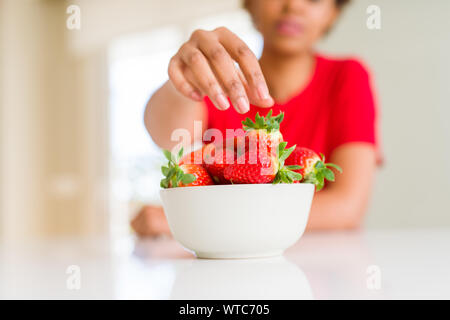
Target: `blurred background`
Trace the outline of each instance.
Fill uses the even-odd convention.
[[[245,40],[257,55],[261,52],[262,44],[239,0],[83,0],[75,1],[53,0],[0,0],[0,238],[2,243],[29,241],[36,238],[102,235],[119,236],[130,233],[129,220],[143,203],[158,203],[160,153],[143,127],[143,111],[148,98],[167,78],[167,62],[194,29],[226,26]],[[319,46],[320,51],[328,54],[360,57],[372,69],[381,110],[381,130],[385,164],[379,171],[366,223],[367,228],[430,227],[450,226],[449,196],[450,192],[450,59],[450,2],[446,0],[423,1],[356,0],[347,8],[334,30]],[[371,30],[366,26],[368,5],[378,5],[381,10],[381,30]],[[78,12],[80,19],[79,29],[68,22]]]

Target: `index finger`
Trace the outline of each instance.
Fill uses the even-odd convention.
[[[216,29],[220,42],[231,56],[239,65],[248,83],[252,98],[257,100],[251,102],[262,107],[271,107],[274,103],[273,99],[270,95],[269,90],[259,63],[258,59],[248,46],[239,37],[229,30],[225,28]]]

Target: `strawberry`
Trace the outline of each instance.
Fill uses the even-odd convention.
[[[237,159],[236,163],[226,166],[223,171],[225,179],[233,183],[242,184],[252,184],[271,183],[275,178],[278,168],[278,160],[274,157],[269,156],[267,153],[260,155],[257,150],[251,150],[246,152]]]
[[[224,170],[224,175],[225,179],[230,180],[232,183],[245,184],[278,183],[291,183],[296,180],[301,180],[302,176],[291,169],[298,169],[298,166],[286,167],[284,165],[284,161],[295,148],[295,146],[285,150],[287,143],[283,142],[279,144],[278,157],[272,155],[265,150],[250,149],[237,159],[236,163],[226,166]]]
[[[224,170],[227,165],[233,164],[236,160],[236,153],[232,150],[225,147],[215,146],[209,154],[205,155],[204,166],[213,179],[215,183],[222,184],[226,184],[230,183],[224,176]]]
[[[163,152],[168,161],[168,166],[162,166],[161,170],[165,178],[161,180],[160,186],[163,188],[186,187],[197,186],[213,185],[214,183],[210,176],[204,167],[200,165],[196,164],[183,164],[179,165],[179,159],[183,153],[183,149],[182,147],[177,156],[172,155],[169,151],[165,150]]]
[[[246,152],[253,148],[267,148],[268,153],[275,155],[279,144],[283,141],[283,137],[279,129],[284,117],[284,113],[280,112],[277,116],[273,117],[272,113],[271,109],[265,117],[261,117],[258,112],[255,116],[255,123],[250,118],[246,118],[242,123],[243,127],[246,132],[245,137],[246,137],[245,144]]]
[[[195,164],[185,164],[180,166],[180,169],[183,171],[184,175],[180,180],[177,187],[181,187],[200,186],[213,185],[214,183],[211,177],[207,171],[203,166]],[[186,180],[186,175],[192,175],[195,177],[195,181],[190,182],[191,177]]]
[[[334,168],[342,174],[342,170],[339,166],[332,163],[325,163],[325,158],[322,153],[320,158],[320,156],[312,150],[304,147],[297,147],[286,160],[286,165],[294,165],[299,166],[302,168],[295,171],[301,174],[304,178],[302,182],[315,184],[317,191],[321,190],[324,186],[325,180],[334,181],[335,177],[334,173],[329,167]]]
[[[178,164],[180,165],[187,164],[193,164],[204,165],[204,160],[205,156],[211,152],[214,147],[214,143],[208,143],[210,144],[205,144],[202,148],[195,150],[187,154],[182,157]]]

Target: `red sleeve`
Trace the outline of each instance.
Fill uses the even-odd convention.
[[[378,154],[377,128],[376,124],[377,120],[377,111],[369,73],[363,65],[355,60],[348,60],[344,62],[338,78],[339,83],[336,87],[340,89],[336,93],[331,116],[331,129],[329,133],[330,153],[340,145],[351,142],[365,142],[375,145]],[[378,160],[382,159],[378,156]]]

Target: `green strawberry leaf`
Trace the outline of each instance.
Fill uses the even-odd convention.
[[[283,122],[284,117],[284,113],[282,112],[281,112],[273,119],[279,124],[277,125],[281,124],[282,120]]]
[[[287,171],[286,174],[294,180],[296,181],[300,181],[303,178],[301,174],[293,171]]]
[[[317,170],[318,169],[325,168],[325,164],[321,161],[317,161],[314,166]]]
[[[323,172],[324,178],[330,181],[335,181],[335,176],[332,170],[331,170],[327,168],[323,170]]]
[[[173,159],[171,152],[167,150],[163,150],[163,153],[166,158],[169,162],[172,162],[172,157]]]
[[[287,145],[287,142],[283,141],[284,142],[279,143],[278,150],[279,156],[283,153]]]
[[[281,181],[280,176],[281,175],[277,174],[273,182],[273,184],[279,184]]]
[[[282,174],[281,177],[282,182],[287,183],[287,184],[291,183],[291,180],[290,182],[286,175]]]
[[[180,160],[183,155],[184,150],[182,149],[184,149],[182,146],[178,153],[177,163],[178,162],[179,158]]]
[[[171,179],[172,177],[176,172],[176,168],[172,166],[173,167],[169,167],[169,170],[167,176],[168,179]]]
[[[288,165],[284,167],[287,168],[291,170],[299,170],[303,168],[302,166],[296,165]]]
[[[288,149],[284,149],[282,153],[279,158],[279,161],[284,163],[284,162],[295,149],[296,147],[296,145],[292,146],[292,147]]]
[[[324,186],[324,182],[323,181],[321,182],[316,183],[316,191],[320,191]]]
[[[161,171],[165,178],[160,181],[160,186],[163,188],[171,188],[169,187],[175,188],[180,186],[180,182],[185,185],[192,183],[196,180],[196,176],[192,174],[185,174],[184,172],[178,164],[178,159],[183,153],[183,147],[178,152],[176,156],[172,155],[169,151],[163,149],[163,152],[168,161],[167,165],[161,167]]]
[[[257,113],[255,117],[255,120],[258,127],[258,129],[260,129],[264,128],[265,124],[264,118],[259,115],[259,113]]]
[[[177,175],[175,172],[171,178],[171,180],[170,178],[173,187],[177,187],[178,186],[178,182]]]
[[[315,175],[315,179],[318,181],[323,181],[325,177],[324,178],[324,173],[321,169],[320,171],[317,171]]]
[[[242,122],[243,126],[243,128],[246,132],[247,131],[255,127],[255,123],[249,118],[248,117]]]
[[[341,167],[335,164],[331,163],[326,163],[326,165],[325,163],[326,167],[330,167],[335,168],[338,172],[342,173],[343,171]]]
[[[264,129],[268,131],[269,133],[273,131],[279,130],[280,124],[284,117],[284,113],[281,112],[281,113],[274,117],[272,115],[273,110],[271,108],[265,117],[260,116],[258,112],[255,116],[255,120],[254,122],[249,118],[248,117],[242,122],[244,130],[249,131],[247,130],[256,129]]]
[[[185,185],[189,184],[195,181],[196,180],[196,176],[192,174],[184,174],[181,179],[181,182]]]
[[[162,166],[161,169],[162,174],[163,174],[166,178],[170,170],[168,167],[164,166]]]
[[[181,181],[184,175],[184,173],[181,169],[177,169],[176,173],[176,177],[177,181]]]

